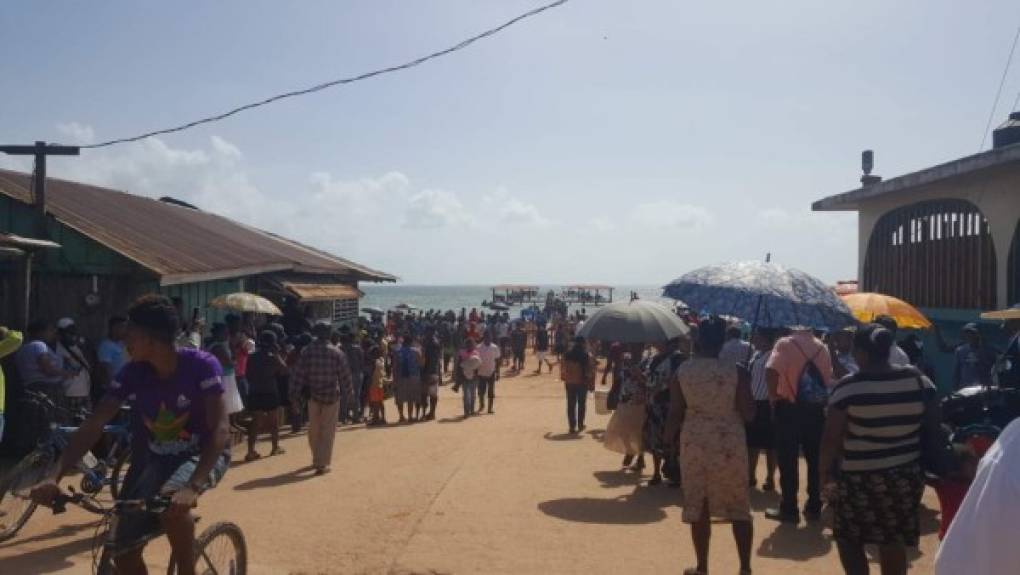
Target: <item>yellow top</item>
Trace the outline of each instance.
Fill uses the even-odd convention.
[[[23,339],[22,334],[17,331],[9,330],[0,342],[0,359],[13,353],[21,346]],[[0,369],[0,413],[4,413],[5,399],[5,377],[2,369]]]

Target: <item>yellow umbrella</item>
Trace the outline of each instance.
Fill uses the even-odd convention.
[[[932,327],[932,323],[918,310],[907,302],[894,297],[882,294],[865,292],[842,295],[843,300],[857,319],[862,322],[867,323],[873,322],[877,316],[884,315],[892,317],[901,329],[926,329]]]
[[[987,320],[1000,320],[1004,321],[1009,320],[1020,320],[1020,304],[1017,304],[1007,309],[990,312],[982,313],[980,317]]]
[[[261,296],[255,294],[244,292],[238,292],[219,296],[209,302],[209,307],[223,309],[227,309],[240,312],[250,312],[281,316],[283,315],[280,309],[269,300]]]

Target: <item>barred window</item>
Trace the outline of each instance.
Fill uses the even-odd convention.
[[[863,284],[865,290],[893,295],[920,307],[991,309],[996,305],[996,268],[994,247],[986,218],[976,206],[964,200],[944,199],[916,203],[893,210],[882,216],[876,224],[869,241],[865,260]]]

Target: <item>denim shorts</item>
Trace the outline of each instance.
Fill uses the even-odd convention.
[[[162,494],[171,494],[187,487],[192,475],[198,464],[199,456],[157,456],[151,455],[132,462],[125,479],[119,500],[146,499]],[[110,538],[116,555],[142,546],[162,529],[158,514],[142,510],[123,511],[117,518]],[[201,491],[204,492],[218,484],[225,474],[230,465],[230,453],[227,449],[218,459]]]

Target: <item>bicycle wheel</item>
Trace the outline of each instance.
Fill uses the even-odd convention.
[[[123,450],[118,456],[112,469],[110,479],[110,491],[113,498],[117,499],[123,482],[126,471],[126,467],[131,457],[131,450],[129,446]]]
[[[23,527],[38,506],[28,498],[28,494],[23,492],[43,479],[53,463],[52,457],[46,452],[35,450],[19,462],[0,483],[0,542],[10,539]]]
[[[116,569],[113,563],[113,555],[108,548],[104,547],[98,562],[96,565],[96,575],[116,575]]]
[[[220,522],[212,525],[208,528],[196,539],[195,548],[196,561],[195,572],[199,575],[246,575],[247,563],[247,549],[242,531],[237,525],[229,522]],[[176,567],[172,561],[167,571],[168,575],[176,575]]]

